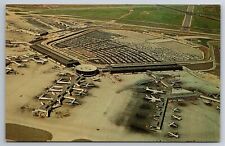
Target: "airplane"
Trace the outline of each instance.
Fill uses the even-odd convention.
[[[12,61],[12,63],[14,63],[19,67],[26,67],[26,64],[21,64],[15,61]]]
[[[57,108],[61,106],[60,104],[55,104],[52,106],[52,110],[53,109]],[[46,105],[45,103],[41,102],[41,106]]]
[[[51,95],[56,95],[56,93],[54,92],[50,92],[53,94]]]
[[[178,112],[179,114],[180,110],[179,108],[175,108],[174,107],[173,112]]]
[[[160,108],[159,109],[163,108],[163,105],[160,105],[156,104],[156,108]]]
[[[177,80],[179,79],[175,80],[173,80],[172,79],[171,84],[181,83],[181,80]]]
[[[36,60],[34,61],[38,64],[45,64],[46,62],[42,60]]]
[[[160,81],[161,83],[161,80],[165,77],[159,77],[151,72],[149,72],[148,75],[152,77],[153,77],[154,80],[157,85]]]
[[[22,55],[23,57],[28,58],[29,58],[29,56],[25,54],[26,55]]]
[[[49,88],[48,91],[51,92],[62,92],[63,90],[64,89],[59,89]]]
[[[17,58],[19,56],[10,56],[13,58]]]
[[[175,115],[170,116],[174,119],[178,120],[178,121],[182,120],[181,116]]]
[[[46,62],[42,60],[38,60],[33,58],[31,59],[36,62],[38,64],[45,64]]]
[[[153,118],[155,121],[159,121],[159,117],[155,117]]]
[[[211,106],[212,104],[213,103],[209,100],[203,100],[204,104]]]
[[[156,79],[154,79],[155,83],[157,84],[162,81],[159,81],[161,80]]]
[[[14,70],[12,68],[8,67],[6,67],[6,70]]]
[[[62,89],[63,87],[64,86],[59,86],[55,85],[51,87],[57,89]]]
[[[150,98],[147,94],[144,98],[145,99],[149,100],[149,101],[154,103],[155,102],[160,102],[162,100],[159,98],[157,98],[151,95],[150,94]]]
[[[6,57],[6,60],[11,61],[11,58],[10,57]]]
[[[154,115],[154,118],[159,118],[160,116],[160,114],[156,115]]]
[[[62,104],[58,103],[54,105],[53,104],[52,109],[54,109],[60,107],[62,106],[60,105]]]
[[[80,87],[81,85],[77,83],[76,84],[75,82],[74,87]]]
[[[22,62],[29,62],[29,60],[27,59],[22,59]]]
[[[75,91],[75,95],[79,96],[83,96],[87,94],[86,92],[82,91]]]
[[[100,77],[93,77],[92,80],[95,81],[100,82],[100,80],[101,82]]]
[[[69,102],[72,106],[72,104],[76,104],[79,105],[80,104],[75,97],[67,96],[66,96],[63,98],[68,99],[71,101]]]
[[[56,81],[57,84],[70,84],[72,82],[68,81],[62,81],[62,78]]]
[[[168,126],[172,127],[173,128],[178,128],[178,124],[174,123],[176,122],[171,122]]]
[[[220,110],[220,106],[217,106],[216,108],[219,112]]]
[[[172,132],[168,132],[168,136],[171,137],[179,138],[179,134],[177,133]]]
[[[45,93],[41,95],[37,98],[40,100],[48,100],[53,101],[53,98],[47,98]]]
[[[86,88],[95,87],[95,84],[91,83],[86,83],[84,84],[80,84],[81,87]]]
[[[177,99],[178,102],[184,102],[186,100],[182,99]]]
[[[148,91],[154,94],[164,94],[165,92],[166,91],[158,90],[151,89],[148,87],[146,87],[146,91]]]
[[[48,62],[48,59],[42,58],[39,59],[45,62],[45,63]]]
[[[27,67],[27,65],[25,64],[19,64],[18,67]]]
[[[14,70],[15,69],[9,68],[11,67],[6,67],[6,74],[12,73]]]
[[[55,83],[60,84],[70,84],[72,82],[66,81],[59,81],[59,80]]]
[[[86,92],[88,91],[85,89],[75,87],[71,88],[75,91],[79,91]]]
[[[69,73],[62,73],[64,72],[58,74],[59,76],[63,76],[72,75]]]
[[[146,129],[147,127],[149,131],[157,132],[156,127],[151,125],[146,125]]]

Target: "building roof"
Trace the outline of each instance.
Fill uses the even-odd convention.
[[[89,64],[84,64],[76,66],[76,68],[75,69],[79,71],[86,72],[92,72],[97,70],[97,67],[93,65]]]

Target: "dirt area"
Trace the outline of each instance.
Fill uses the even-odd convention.
[[[7,31],[6,34],[6,40],[9,40],[17,42],[27,42],[31,41],[34,37],[33,35],[22,32],[17,32]]]
[[[48,141],[52,139],[52,134],[46,131],[39,129],[34,128],[21,125],[8,123],[6,125],[6,138],[7,140],[20,141],[20,142],[25,141]]]
[[[7,55],[10,56],[14,56],[18,55],[21,56],[19,55],[30,54],[34,54],[34,52],[30,51],[30,47],[28,46],[20,45],[17,47],[6,47],[6,51],[5,49],[6,53],[5,51],[6,57]]]
[[[6,25],[7,30],[12,30],[16,31],[14,30],[20,31],[17,29],[20,29],[26,33],[31,34],[33,34],[39,30],[32,25],[26,22],[24,18],[21,16],[17,16],[19,15],[14,14],[14,12],[7,11],[8,14],[6,18],[7,26]]]

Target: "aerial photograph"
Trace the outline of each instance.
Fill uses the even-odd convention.
[[[220,5],[187,5],[110,4],[86,5],[76,4],[6,4],[5,10],[5,141],[9,143],[16,142],[157,142],[220,142],[220,19]]]

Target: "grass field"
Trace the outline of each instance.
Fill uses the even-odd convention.
[[[220,22],[213,20],[208,19],[203,17],[195,16],[193,18],[192,25],[192,29],[196,30],[200,30],[202,28],[203,30],[201,31],[212,33],[219,33],[220,31]]]
[[[119,20],[118,21],[118,22],[125,23],[140,25],[153,26],[171,28],[173,28],[177,26],[179,27],[181,26],[183,18],[184,18],[184,14],[180,12],[174,11],[170,11],[172,10],[164,8],[157,6],[148,6],[146,7],[136,7],[134,8],[132,13],[129,15]],[[177,25],[175,26],[173,25]]]
[[[116,19],[121,16],[129,12],[129,7],[111,7],[107,8],[92,8],[78,9],[74,8],[62,9],[58,9],[43,10],[38,12],[42,14],[59,15],[70,15],[74,17],[79,17],[88,19],[99,20],[109,20]]]
[[[45,5],[43,6],[39,5],[35,7],[30,5],[30,7],[26,5],[18,7],[25,11],[29,11],[36,14],[61,15],[70,15],[73,17],[96,20],[101,20],[105,21],[116,20],[116,22],[121,23],[140,25],[147,26],[160,27],[167,28],[180,29],[185,13],[181,11],[186,11],[188,5],[162,5],[164,6],[156,5],[84,5],[78,6],[80,5],[61,5],[63,6],[55,5]],[[219,33],[220,29],[220,22],[202,17],[194,16],[192,23],[192,30],[213,33]],[[216,19],[220,19],[220,7],[218,6],[196,5],[194,12],[212,17]]]

